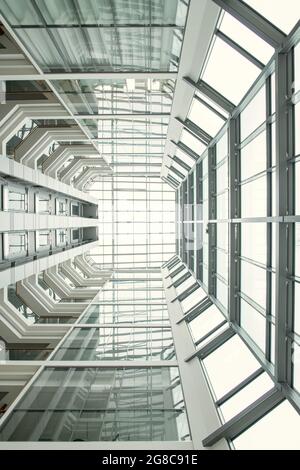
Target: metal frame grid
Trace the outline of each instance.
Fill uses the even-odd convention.
[[[285,399],[300,413],[300,397],[295,385],[295,360],[295,344],[299,346],[299,335],[295,330],[296,309],[294,288],[298,280],[295,270],[297,243],[295,229],[299,219],[295,203],[297,155],[295,149],[295,142],[298,129],[295,119],[295,107],[299,101],[299,92],[295,84],[293,51],[300,39],[300,22],[287,37],[255,14],[249,16],[249,7],[240,2],[228,2],[216,1],[219,5],[232,14],[275,47],[276,52],[241,102],[234,110],[227,107],[231,114],[227,124],[208,144],[208,149],[198,158],[195,166],[190,170],[177,191],[177,197],[182,206],[177,212],[177,230],[186,239],[185,225],[193,223],[195,227],[193,234],[188,231],[188,238],[194,242],[192,253],[196,250],[196,258],[187,253],[188,248],[185,243],[178,242],[176,270],[166,263],[165,268],[169,278],[175,279],[173,286],[177,288],[187,279],[188,273],[196,278],[207,295],[199,306],[183,316],[181,320],[186,325],[204,312],[214,303],[224,315],[224,320],[203,338],[209,341],[201,347],[202,338],[195,346],[195,351],[186,360],[203,359],[220,347],[234,335],[238,335],[260,364],[259,369],[243,381],[226,396],[216,400],[212,391],[212,398],[217,409],[236,393],[242,390],[262,373],[267,373],[274,383],[273,388],[204,439],[203,446],[212,446],[224,437],[230,442],[259,420]],[[222,164],[216,161],[218,144],[225,132],[228,136],[228,216],[223,216],[224,211],[218,203],[219,187],[218,172]],[[246,238],[242,236],[242,229],[251,225],[265,227],[265,262],[259,262],[244,255]],[[265,141],[265,168],[252,173],[246,180],[243,176],[246,163],[242,160],[245,149],[262,136]],[[243,291],[254,279],[248,276],[243,278],[245,265],[265,273],[263,306],[253,299],[254,294],[246,295]],[[264,117],[245,137],[243,117],[257,98],[255,112],[260,105],[257,96],[264,86]],[[264,324],[265,333],[263,343],[259,345],[256,335],[243,322],[244,301],[264,320],[258,324]],[[253,212],[244,209],[251,205],[251,197],[245,195],[244,187],[263,178],[265,182],[261,203],[265,209],[265,215],[257,205]],[[220,273],[218,252],[228,254],[227,283]],[[218,291],[219,281],[227,284],[228,302],[224,306],[223,297]],[[209,94],[211,98],[226,110],[225,99],[215,94]],[[207,163],[208,185],[203,178],[203,166],[206,159]],[[185,211],[183,204],[195,204],[194,210]],[[259,234],[252,231],[252,243],[257,244]],[[219,248],[219,242],[224,243],[223,237],[227,238],[227,248]],[[203,262],[207,259],[207,276],[203,270]],[[210,200],[206,209],[204,191]],[[181,294],[181,298],[190,294],[187,290]],[[228,237],[225,237],[225,226],[228,226]],[[190,182],[195,181],[195,194]],[[208,234],[208,244],[202,237]],[[170,316],[173,309],[169,304]],[[210,335],[215,338],[209,342]],[[194,84],[195,90],[200,84]]]

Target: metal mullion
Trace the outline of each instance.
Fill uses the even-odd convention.
[[[171,285],[167,287],[171,288],[169,287],[174,287],[176,288],[186,280],[190,278],[192,276],[190,272],[189,271],[187,272],[181,277]]]
[[[184,121],[179,118],[175,118],[183,127],[191,133],[204,144],[207,146],[211,142],[212,138],[212,136],[211,136],[200,127],[188,118]]]
[[[183,263],[182,265],[177,268],[176,269],[176,270],[166,276],[166,279],[170,277],[171,278],[173,278],[174,277],[184,269],[185,269],[185,267]]]
[[[200,304],[195,307],[189,312],[184,315],[177,323],[178,324],[179,324],[183,321],[189,322],[191,321],[200,315],[210,307],[213,303],[210,297],[206,297]]]
[[[263,372],[264,374],[264,369],[261,367],[255,371],[251,374],[245,379],[232,389],[215,402],[216,406],[221,406],[228,400],[238,393],[248,385],[254,380],[259,377]]]
[[[225,97],[218,92],[208,84],[202,80],[200,80],[196,83],[191,79],[188,77],[184,77],[183,79],[184,81],[195,89],[198,90],[204,94],[210,99],[223,109],[229,114],[230,114],[234,111],[235,107],[236,106],[232,103]]]
[[[257,67],[262,70],[265,66],[263,63],[233,40],[221,31],[217,30],[215,34],[222,40],[232,48],[235,50],[254,65]]]
[[[295,155],[295,139],[296,135],[295,118],[295,106],[291,106],[288,101],[288,112],[287,116],[288,122],[287,149],[287,155],[286,153],[288,171],[287,176],[287,215],[295,214],[296,208],[296,181],[295,164],[289,164],[289,159]],[[287,263],[287,277],[291,274],[295,274],[296,250],[296,223],[288,223],[288,240]],[[286,327],[287,331],[292,331],[294,328],[295,303],[295,283],[287,282],[287,310]],[[286,377],[288,386],[292,386],[293,382],[293,377],[294,361],[293,357],[294,351],[291,343],[287,342],[287,364],[288,364]],[[294,82],[294,49],[292,48],[287,55],[287,82],[288,90],[291,90]],[[300,30],[300,22],[298,22],[298,35]]]
[[[216,4],[233,16],[240,22],[273,47],[278,48],[284,43],[286,36],[282,31],[251,7],[242,1],[236,0],[213,0]]]
[[[272,331],[271,322],[268,320],[268,316],[271,315],[272,305],[272,270],[266,269],[266,325],[265,352],[267,360],[271,361],[271,348],[272,336],[271,338]],[[272,112],[272,105],[271,101],[272,97],[271,82],[271,75],[269,75],[266,80],[266,149],[267,153],[266,158],[266,164],[267,170],[272,167],[272,126],[268,119]],[[267,223],[267,246],[266,244],[267,251],[266,268],[272,267],[272,223]],[[267,217],[272,217],[272,172],[267,172]]]
[[[209,338],[210,336],[216,332],[222,327],[228,323],[226,318],[224,320],[213,328],[206,334],[200,337],[195,343],[195,345],[196,347],[200,345],[201,343],[202,342]]]
[[[240,288],[240,262],[239,258],[240,252],[240,239],[241,225],[234,222],[235,218],[240,217],[240,194],[241,190],[238,184],[240,177],[240,152],[237,146],[240,140],[239,136],[240,118],[231,118],[228,133],[228,156],[229,178],[229,217],[230,217],[228,238],[229,236],[229,300],[228,304],[229,312],[229,321],[233,323],[238,323],[240,315],[240,302],[237,293]]]
[[[288,88],[287,72],[287,59],[286,54],[277,53],[275,60],[276,107],[276,187],[277,191],[276,212],[277,216],[286,215],[288,206],[287,189],[287,181],[286,172],[287,166],[286,157],[288,153],[288,138],[287,133],[288,125],[288,121],[286,97]],[[287,260],[287,247],[288,225],[280,221],[276,226],[276,290],[275,313],[276,320],[275,329],[275,377],[277,382],[286,382],[287,376],[287,354],[286,335],[287,313],[287,282],[286,278]]]
[[[175,155],[172,157],[168,156],[173,160],[174,160],[174,162],[178,163],[182,168],[189,172],[191,169],[191,168],[188,164],[183,161],[178,157]]]
[[[227,341],[235,335],[235,333],[232,328],[228,328],[228,329],[219,334],[216,338],[214,338],[207,344],[193,353],[193,354],[186,358],[185,361],[188,362],[196,357],[198,357],[202,360],[212,353]]]
[[[201,161],[196,164],[195,177],[195,201],[196,205],[195,216],[195,221],[198,221],[198,218],[202,220],[203,216],[202,212],[203,192],[202,171],[202,167],[203,163]],[[201,224],[197,224],[196,235],[197,236],[196,241],[196,278],[202,281],[203,275],[202,265],[203,253],[203,220]],[[201,208],[201,214],[200,211],[200,206]]]
[[[284,400],[283,394],[275,387],[273,389],[267,392],[237,415],[208,436],[208,437],[203,440],[203,444],[205,447],[209,447],[213,445],[223,438],[229,439],[233,439],[243,432],[246,429],[252,425]]]
[[[224,122],[224,124],[227,120],[226,116],[221,113],[208,102],[204,100],[204,99],[199,96],[195,94],[193,98],[194,100],[199,102],[201,103],[211,111],[216,114],[219,118],[223,120]]]
[[[197,161],[200,156],[200,155],[197,154],[186,145],[182,142],[180,141],[176,143],[175,141],[171,140],[172,145],[173,144],[181,150],[186,154],[191,157],[194,161]],[[198,140],[200,141],[199,138]]]
[[[216,144],[208,149],[208,191],[209,195],[208,202],[208,220],[209,218],[207,229],[208,227],[208,248],[209,252],[208,259],[208,291],[210,295],[216,295],[216,284],[215,275],[217,267],[216,264],[217,261],[216,256],[216,249],[217,240],[216,242],[217,235],[216,224],[209,221],[212,219],[216,219],[216,169],[215,171],[216,163]]]
[[[172,298],[172,302],[176,301],[177,300],[181,302],[187,298],[190,295],[194,292],[200,287],[198,283],[199,282],[196,282],[190,286],[189,287],[188,289],[181,294],[180,294],[173,299]]]
[[[166,165],[166,168],[173,172],[174,172],[175,176],[176,175],[183,180],[184,180],[185,176],[185,175],[178,170],[172,166],[170,166]]]

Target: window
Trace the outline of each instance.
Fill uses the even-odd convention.
[[[60,230],[56,230],[56,242],[57,246],[59,246],[66,245],[67,239],[67,230],[65,229],[58,229]]]
[[[232,441],[236,450],[241,450],[245,449],[250,450],[300,450],[300,437],[298,432],[300,421],[299,414],[287,400],[285,400],[258,421],[239,436]]]
[[[261,89],[257,93],[255,96],[241,113],[241,142],[252,133],[256,129],[266,120],[266,88],[264,84]]]
[[[240,318],[241,316],[240,324],[241,326],[255,343],[256,343],[263,352],[265,352],[265,346],[266,324],[266,320],[264,316],[242,299],[240,299]]]
[[[249,52],[263,63],[266,64],[274,53],[274,49],[267,43],[236,19],[232,16],[229,13],[225,12],[219,28],[220,30],[243,48]]]
[[[26,211],[27,209],[27,193],[25,189],[9,189],[8,192],[8,210],[13,211]]]
[[[192,121],[199,127],[209,134],[210,136],[214,137],[224,124],[224,119],[221,118],[213,111],[198,99],[194,98],[192,102],[190,110],[188,116],[188,118]]]
[[[4,234],[4,249],[5,257],[10,258],[20,257],[28,255],[27,254],[27,234],[24,232],[14,232],[16,233],[12,233]]]
[[[266,223],[241,223],[241,254],[242,256],[263,264],[266,265],[267,257],[266,249],[267,241],[267,227]]]
[[[241,214],[243,218],[252,217],[266,217],[266,177],[264,176],[255,180],[242,185],[241,188]]]
[[[212,305],[202,312],[195,318],[188,323],[191,334],[195,343],[198,344],[204,336],[208,334],[225,320],[224,316],[223,316],[215,305]]]
[[[242,181],[254,175],[266,170],[266,156],[267,152],[266,147],[266,132],[264,131],[261,133],[247,144],[247,145],[242,147],[240,151],[241,167],[241,179]]]
[[[45,213],[49,214],[50,213],[51,195],[47,194],[40,194],[38,193],[37,192],[35,202],[36,200],[36,212],[39,213]]]
[[[56,202],[56,214],[59,215],[66,215],[67,213],[67,207],[66,200],[57,199]]]
[[[48,441],[53,439],[66,442],[73,441],[175,441],[190,440],[189,430],[178,371],[178,367],[121,368],[85,368],[58,368],[46,367],[18,403],[2,428],[0,438],[4,441],[28,441],[32,439],[39,441]],[[46,420],[43,426],[39,424],[55,399],[57,404],[52,411],[52,420]],[[69,421],[71,415],[72,426],[61,426],[62,422]],[[87,400],[82,400],[82,393],[86,394]]]
[[[38,231],[40,232],[36,232],[36,250],[48,248],[50,248],[51,244],[51,235],[50,231]]]
[[[79,203],[72,203],[71,206],[71,212],[72,216],[79,216],[80,214],[80,207]]]
[[[79,229],[75,229],[73,230],[72,231],[72,241],[78,241],[80,236],[79,233]]]
[[[201,156],[206,147],[205,146],[200,140],[195,137],[189,132],[187,130],[183,129],[181,136],[180,141],[188,147],[194,152],[198,155]]]
[[[240,412],[253,403],[268,391],[272,389],[274,385],[272,381],[266,373],[261,374],[238,392],[233,395],[233,397],[225,401],[220,407],[223,419],[226,422],[232,418]]]
[[[245,0],[247,4],[248,4],[280,29],[287,34],[291,31],[300,15],[300,5],[298,0],[287,0],[284,2],[279,1],[261,0]]]
[[[221,38],[215,37],[214,43],[203,74],[203,80],[232,102],[237,105],[258,76],[260,72],[260,70],[235,50],[224,42]]]
[[[55,360],[75,360],[79,361],[118,360],[167,360],[174,359],[175,355],[172,336],[170,328],[154,328],[124,327],[83,328],[75,328],[69,336],[65,340],[52,359]],[[85,344],[84,350],[81,344]]]
[[[254,300],[257,304],[265,308],[266,304],[266,270],[251,263],[246,261],[241,260],[241,291],[246,294],[249,298]]]
[[[204,359],[203,363],[216,399],[218,400],[240,383],[246,378],[259,368],[259,364],[252,354],[242,341],[237,335],[235,335],[228,340]]]

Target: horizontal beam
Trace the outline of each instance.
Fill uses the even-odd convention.
[[[133,113],[125,114],[115,113],[113,114],[86,114],[82,115],[78,114],[73,115],[78,119],[90,119],[95,120],[116,119],[124,119],[135,120],[147,118],[158,117],[169,117],[171,113]]]
[[[76,80],[89,79],[93,80],[98,79],[113,79],[111,80],[120,79],[152,79],[162,80],[177,79],[177,72],[81,72],[59,73],[48,73],[24,74],[20,75],[16,74],[6,74],[4,70],[0,76],[1,80],[7,81],[26,80],[32,81],[37,80]]]

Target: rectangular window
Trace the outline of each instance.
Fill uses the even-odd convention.
[[[258,217],[266,217],[267,213],[266,212],[266,195],[267,197],[266,185],[267,183],[266,176],[263,176],[255,180],[248,182],[245,184],[241,185],[241,214],[243,218]]]
[[[241,127],[241,142],[252,133],[256,129],[263,123],[266,121],[266,88],[264,84],[262,87],[252,99],[246,107],[241,113],[240,117]]]
[[[0,438],[4,441],[51,441],[55,435],[55,441],[96,441],[175,441],[190,440],[189,430],[180,381],[178,367],[116,368],[111,367],[103,368],[55,368],[47,367],[42,372],[16,406],[2,428]],[[63,427],[62,423],[72,423]],[[51,407],[51,403],[55,403],[55,407]]]
[[[65,340],[53,357],[53,360],[97,361],[102,360],[167,360],[174,359],[175,355],[171,330],[170,328],[164,328],[106,327],[94,328],[75,328],[69,336]]]
[[[20,188],[19,190],[15,189],[9,189],[8,192],[8,210],[13,211],[26,211],[27,209],[27,193],[25,189],[24,190]]]

